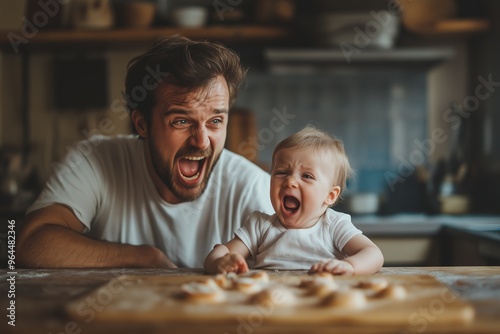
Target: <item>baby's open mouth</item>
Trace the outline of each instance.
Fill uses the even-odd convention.
[[[197,180],[202,173],[206,161],[206,157],[196,157],[188,157],[180,158],[178,161],[179,170],[182,177],[185,181],[193,181]]]
[[[287,212],[289,214],[293,214],[297,212],[300,207],[300,201],[294,197],[292,196],[284,196],[283,201],[283,207],[286,213]]]

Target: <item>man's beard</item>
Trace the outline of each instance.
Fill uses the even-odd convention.
[[[163,160],[159,151],[156,146],[150,144],[150,153],[153,167],[159,177],[164,184],[180,202],[192,201],[200,197],[206,189],[211,174],[220,157],[221,152],[215,156],[212,157],[213,152],[211,146],[205,150],[200,150],[193,147],[182,148],[176,155],[173,162],[167,159]],[[205,156],[207,160],[205,162],[203,179],[199,185],[193,188],[188,187],[175,181],[175,173],[174,169],[179,167],[177,165],[177,160],[186,156]]]

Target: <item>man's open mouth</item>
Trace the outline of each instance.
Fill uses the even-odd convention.
[[[179,159],[178,162],[178,166],[181,177],[186,183],[196,183],[201,175],[203,174],[204,167],[208,158],[206,157],[187,156]]]
[[[299,210],[300,206],[300,201],[296,198],[292,196],[284,196],[283,201],[283,207],[284,211],[288,214],[294,214]]]

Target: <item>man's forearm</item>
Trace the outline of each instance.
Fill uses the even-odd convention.
[[[33,232],[18,249],[18,260],[23,267],[40,268],[58,268],[123,267],[170,267],[166,256],[152,246],[137,246],[94,240],[64,227],[56,225],[44,225]]]

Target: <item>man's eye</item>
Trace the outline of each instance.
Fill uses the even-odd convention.
[[[221,119],[215,119],[211,120],[211,123],[215,125],[219,125],[223,123],[223,120]]]
[[[172,125],[175,127],[182,127],[187,125],[190,123],[187,120],[183,119],[177,119],[172,122]]]

